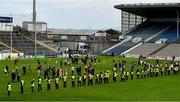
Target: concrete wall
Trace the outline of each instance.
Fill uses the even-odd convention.
[[[64,42],[60,42],[60,46],[63,47],[68,48],[73,50],[77,50],[77,45],[76,47],[77,43],[78,42],[66,42],[62,41]]]
[[[0,24],[0,31],[12,31],[13,29],[13,25]]]
[[[102,52],[103,51],[114,45],[118,43],[119,42],[89,42],[88,44],[90,45],[90,49],[89,50],[91,51],[88,51],[92,54],[101,54]],[[68,48],[73,50],[77,50],[77,44],[81,42],[75,42],[61,41],[60,44],[61,48],[62,47]],[[82,41],[81,43],[83,43]]]
[[[28,32],[33,32],[34,30],[34,24],[32,23],[27,22],[23,22],[22,28],[25,30],[30,31]],[[41,23],[37,23],[36,26],[36,31],[39,32],[46,32],[47,30],[47,24]]]
[[[101,54],[102,52],[103,51],[109,48],[118,43],[119,42],[92,42],[94,43],[90,43],[91,51],[90,49],[91,54]]]

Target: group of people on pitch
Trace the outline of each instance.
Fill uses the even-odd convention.
[[[42,85],[45,81],[47,85],[47,91],[51,91],[52,83],[54,83],[55,89],[59,89],[61,81],[65,89],[67,86],[67,81],[71,80],[71,87],[75,87],[77,86],[79,87],[89,85],[87,86],[92,86],[93,84],[97,85],[105,83],[109,83],[110,78],[111,79],[115,82],[117,81],[118,73],[121,81],[124,81],[129,79],[133,80],[135,74],[137,79],[140,79],[148,77],[157,77],[161,75],[162,76],[171,75],[173,72],[175,76],[179,71],[180,67],[180,63],[174,61],[169,64],[168,63],[164,64],[160,64],[158,60],[157,59],[156,64],[153,64],[145,60],[141,59],[137,62],[132,63],[129,68],[125,68],[127,64],[126,65],[126,61],[123,60],[117,63],[116,64],[117,60],[113,59],[113,66],[112,70],[106,70],[102,72],[102,71],[98,73],[95,73],[96,62],[94,59],[96,58],[90,59],[91,63],[91,64],[86,65],[87,63],[88,62],[88,58],[84,58],[82,61],[83,65],[85,65],[84,67],[84,73],[85,74],[81,75],[81,67],[77,67],[75,72],[74,64],[70,65],[70,62],[69,64],[71,67],[71,76],[68,76],[68,71],[64,69],[58,68],[56,70],[55,66],[50,66],[46,69],[45,67],[44,75],[44,79],[42,79],[41,73],[40,75],[38,71],[38,76],[37,81],[33,78],[31,81],[31,90],[33,94],[34,92],[34,87],[37,85],[34,83],[38,83],[37,84],[38,91],[42,91]],[[20,91],[22,95],[24,92],[25,81],[24,80],[19,78],[17,81],[20,83]],[[8,83],[7,88],[8,94],[10,97],[11,87],[12,87],[10,83]],[[38,66],[37,70],[39,70],[43,70],[42,65],[41,66],[39,59],[38,61]],[[15,82],[15,78],[13,76],[15,72],[12,72],[12,82]],[[101,64],[99,59],[98,63]],[[93,63],[94,66],[91,65]],[[26,69],[22,68],[22,70]],[[23,73],[25,76],[24,72],[24,70]],[[77,62],[77,57],[76,60]],[[49,77],[52,76],[51,78]]]

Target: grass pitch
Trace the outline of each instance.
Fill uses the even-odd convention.
[[[11,76],[5,76],[3,70],[6,64],[7,65],[11,68],[9,70],[11,71],[16,68],[16,65],[14,65],[14,61],[0,61],[0,101],[166,101],[179,101],[180,99],[180,75],[163,76],[163,77],[160,76],[156,78],[155,77],[151,78],[138,79],[130,80],[123,82],[120,81],[120,74],[118,71],[118,80],[115,84],[112,80],[112,73],[110,73],[111,75],[109,84],[96,85],[90,86],[77,87],[73,88],[71,86],[71,79],[69,78],[67,84],[68,82],[68,84],[67,88],[63,88],[61,80],[60,89],[56,90],[53,82],[51,85],[52,90],[48,92],[47,93],[46,86],[46,82],[42,83],[43,87],[43,91],[38,93],[37,88],[37,60],[33,59],[27,59],[25,60],[20,60],[19,64],[17,65],[20,69],[21,73],[21,78],[25,80],[25,86],[24,93],[22,96],[20,93],[20,84],[16,82],[17,83],[11,83],[12,87],[12,89],[11,96],[7,96],[7,92],[6,88],[8,82],[11,82]],[[101,71],[108,69],[112,70],[113,66],[113,57],[104,57],[100,56],[96,58],[101,60],[101,63],[97,63],[97,65],[95,69],[95,73],[99,73]],[[64,61],[66,59],[60,59],[54,58],[50,59],[49,58],[45,59],[40,59],[41,63],[47,62],[47,65],[43,64],[43,67],[46,67],[48,65],[52,65],[59,66],[60,64],[60,60]],[[118,62],[123,59],[126,60],[126,68],[129,69],[129,67],[132,62],[137,62],[138,60],[137,59],[129,58],[122,58],[116,57],[116,62]],[[28,67],[29,64],[32,64],[32,68],[33,68],[32,72],[28,72],[24,77],[22,74],[22,66],[25,65]],[[31,93],[31,81],[34,77],[36,80],[35,89],[35,93]],[[65,68],[68,69],[68,72],[70,78],[71,66],[66,66]],[[155,60],[150,60],[151,63],[155,63]],[[160,61],[160,63],[164,63],[164,61]],[[57,61],[58,63],[55,62]]]

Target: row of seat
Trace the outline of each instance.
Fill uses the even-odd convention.
[[[157,22],[146,22],[146,23],[142,25],[138,28],[125,35],[126,36],[132,36],[133,38],[136,37],[142,37],[143,39],[144,40],[150,37],[164,29],[168,27],[171,23],[167,23]]]
[[[103,54],[107,54],[110,55],[111,54],[118,55],[122,53],[135,45],[135,43],[129,42],[124,42],[124,43],[118,46],[117,46],[114,48],[110,50]]]
[[[150,41],[153,42],[154,42],[160,39],[167,39],[166,43],[167,42],[170,43],[178,41],[177,40],[177,27],[175,23],[173,26],[172,26],[166,31],[155,38]]]

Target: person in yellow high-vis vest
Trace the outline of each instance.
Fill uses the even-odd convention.
[[[7,86],[8,96],[10,96],[11,88],[11,84],[9,82]]]

